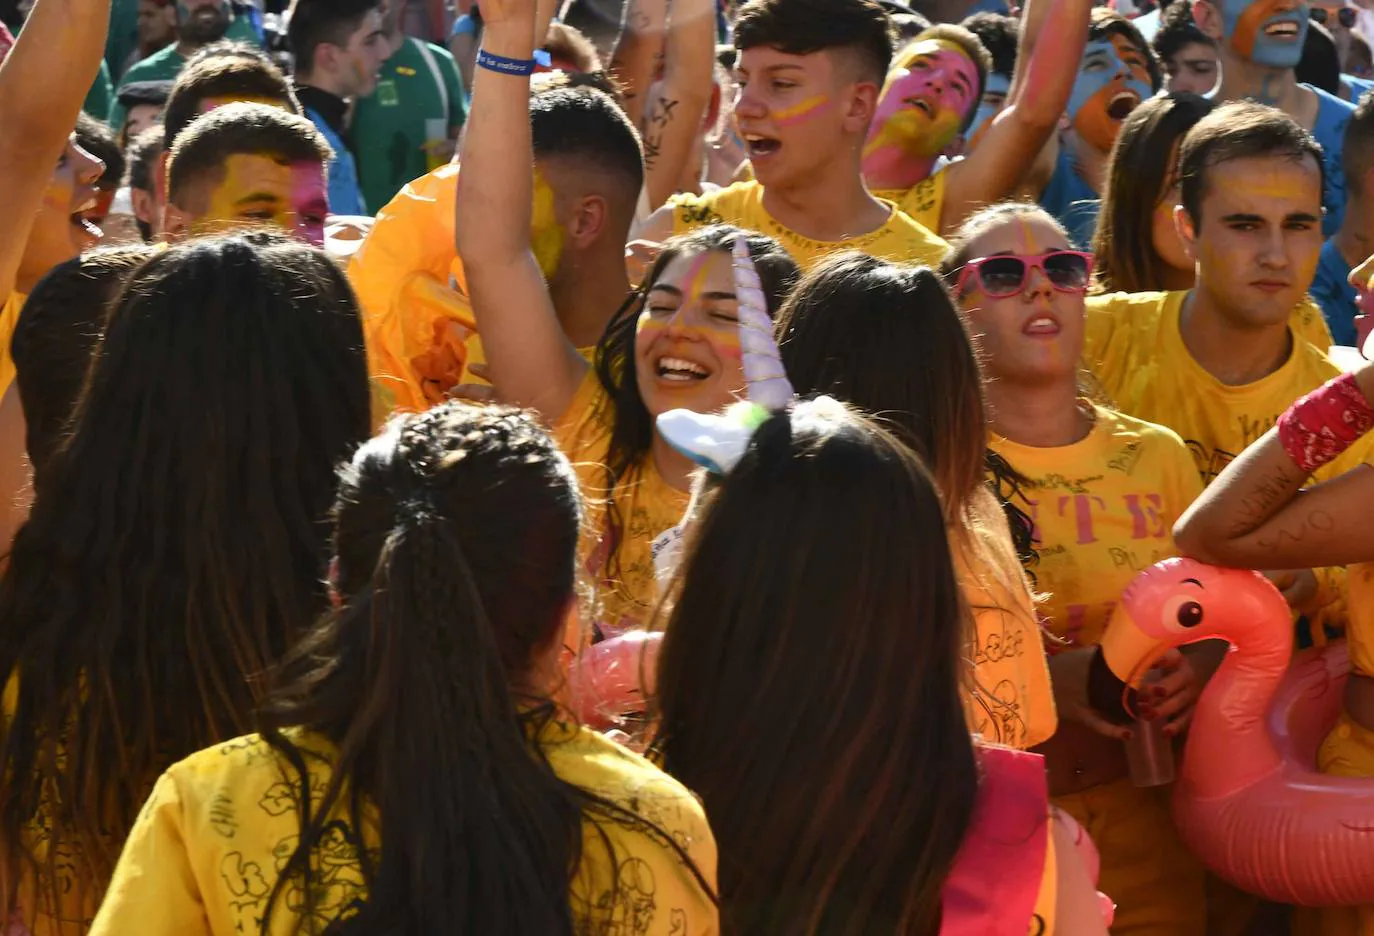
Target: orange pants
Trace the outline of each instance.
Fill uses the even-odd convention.
[[[1054,799],[1053,803],[1073,816],[1091,835],[1101,855],[1101,872],[1098,889],[1118,904],[1111,932],[1115,936],[1207,936],[1207,880],[1200,862],[1182,843],[1175,828],[1169,802],[1171,787],[1138,788],[1126,778]]]

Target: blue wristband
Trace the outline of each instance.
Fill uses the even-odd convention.
[[[529,76],[533,73],[536,62],[532,59],[516,59],[492,54],[481,48],[477,53],[476,63],[479,67],[502,74],[517,76]]]

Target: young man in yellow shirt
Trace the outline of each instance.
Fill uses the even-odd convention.
[[[892,29],[889,15],[874,0],[752,0],[740,10],[735,27],[740,93],[734,110],[738,132],[744,140],[755,178],[706,195],[678,195],[646,219],[634,232],[637,239],[656,243],[695,227],[724,221],[777,238],[804,269],[837,250],[856,249],[885,259],[937,265],[947,248],[937,235],[868,191],[860,174],[862,152],[892,56]]]
[[[1321,314],[1307,298],[1322,245],[1323,154],[1313,138],[1286,114],[1267,106],[1236,101],[1217,109],[1194,127],[1180,146],[1181,202],[1174,221],[1196,266],[1196,286],[1187,292],[1114,294],[1089,299],[1085,357],[1108,395],[1125,413],[1173,428],[1187,443],[1205,485],[1272,425],[1291,402],[1340,371],[1305,335],[1322,334]],[[1340,591],[1326,575],[1319,590],[1310,576],[1296,575],[1286,589],[1291,604],[1309,613],[1332,605]],[[1325,470],[1336,475],[1365,458],[1370,446],[1356,446]]]

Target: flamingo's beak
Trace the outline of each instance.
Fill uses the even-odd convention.
[[[1135,623],[1124,602],[1117,605],[1100,641],[1101,657],[1113,675],[1130,687],[1138,689],[1146,673],[1171,645],[1148,634]]]

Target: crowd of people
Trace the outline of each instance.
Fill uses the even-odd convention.
[[[1242,889],[1199,858],[1171,811],[1172,769],[1142,773],[1142,743],[1184,759],[1198,700],[1230,660],[1217,638],[1158,652],[1132,688],[1104,676],[1102,644],[1137,573],[1173,556],[1262,573],[1287,603],[1282,645],[1349,650],[1342,711],[1307,743],[1322,774],[1374,780],[1374,528],[1359,511],[1374,501],[1374,367],[1362,356],[1374,283],[1374,9],[1337,0],[1024,0],[459,0],[22,0],[0,4],[0,921],[5,936],[445,933],[636,936],[903,934],[1374,936],[1374,904],[1301,907]],[[1194,628],[1200,605],[1169,608]]]

